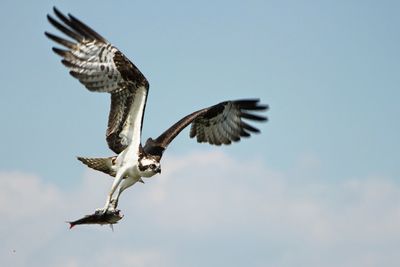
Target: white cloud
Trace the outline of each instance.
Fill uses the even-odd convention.
[[[39,177],[15,172],[13,173],[0,173],[0,186],[1,190],[0,199],[0,213],[3,218],[10,219],[24,219],[47,211],[55,205],[57,205],[60,200],[57,188],[42,182]],[[31,207],[36,204],[36,207]]]
[[[97,266],[107,266],[113,264],[117,266],[220,266],[224,263],[234,266],[243,266],[244,262],[254,266],[397,266],[400,260],[395,252],[400,242],[400,184],[386,177],[375,177],[340,179],[335,183],[321,179],[304,179],[304,183],[299,183],[302,177],[294,177],[291,170],[284,172],[274,171],[255,160],[238,161],[220,152],[206,153],[202,152],[176,157],[167,155],[163,163],[163,173],[127,190],[121,197],[120,206],[125,215],[113,234],[107,228],[84,226],[69,231],[63,221],[66,217],[83,215],[102,205],[111,182],[107,176],[88,170],[78,191],[66,192],[34,176],[20,173],[0,173],[0,217],[6,218],[0,232],[3,241],[0,246],[3,258],[9,266],[25,266],[35,257],[29,266],[90,266],[93,262]],[[299,161],[313,174],[312,166],[321,167],[319,160],[313,157]],[[198,257],[205,252],[208,257]]]
[[[108,251],[100,257],[96,259],[96,266],[113,266],[117,262],[119,267],[129,267],[133,266],[138,267],[151,267],[168,266],[168,259],[164,256],[162,252],[160,252],[153,250],[144,250],[142,249],[138,251],[132,251],[124,249],[119,250]]]

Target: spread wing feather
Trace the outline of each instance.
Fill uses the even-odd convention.
[[[144,76],[131,61],[130,61],[115,47],[103,37],[88,26],[70,14],[67,17],[54,7],[54,13],[57,19],[49,15],[47,17],[49,22],[57,29],[71,39],[71,41],[47,32],[45,34],[48,38],[68,49],[63,49],[54,47],[53,51],[62,57],[62,63],[70,70],[70,74],[81,82],[88,90],[98,92],[107,92],[111,94],[111,105],[106,136],[109,148],[118,154],[130,143],[119,135],[124,129],[124,127],[133,126],[129,123],[126,123],[127,118],[136,121],[135,114],[128,116],[138,90],[144,91],[139,102],[146,101],[149,86],[148,82]],[[142,117],[144,112],[140,112]]]
[[[267,118],[250,112],[267,110],[267,106],[262,105],[258,105],[258,100],[238,100],[236,101],[229,101],[223,102],[212,107],[203,115],[196,118],[191,125],[190,136],[192,138],[196,137],[197,141],[201,143],[205,142],[216,145],[226,144],[227,145],[240,140],[241,137],[249,137],[253,133],[259,133],[258,129],[245,122],[243,119],[258,121],[263,121]]]
[[[168,129],[156,139],[148,139],[144,148],[145,152],[161,157],[164,151],[172,140],[186,127],[191,123],[190,136],[192,138],[196,137],[198,143],[207,143],[215,145],[228,145],[239,140],[243,137],[248,137],[253,133],[259,133],[259,130],[244,120],[262,122],[267,120],[267,118],[258,114],[267,110],[269,106],[259,104],[259,100],[255,99],[246,99],[244,100],[228,101],[222,102],[213,106],[197,111],[183,118]]]

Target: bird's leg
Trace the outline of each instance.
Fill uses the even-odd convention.
[[[110,207],[112,197],[115,191],[121,182],[124,176],[125,171],[123,169],[122,171],[118,171],[113,183],[113,184],[109,193],[107,197],[107,199],[104,207],[102,210],[102,212],[103,214],[107,212],[107,211]]]
[[[111,208],[114,210],[116,210],[117,206],[118,206],[118,202],[120,193],[118,193],[117,197],[113,198],[110,203]]]
[[[116,197],[111,200],[111,206],[114,210],[117,208],[119,199],[120,196],[123,191],[134,184],[139,180],[140,182],[141,178],[140,177],[137,179],[131,177],[127,177],[121,184],[121,186],[120,186]]]
[[[110,204],[113,210],[115,210],[117,208],[118,204],[119,198],[121,194],[124,190],[122,187],[122,184],[118,191],[117,196],[111,200],[111,204]]]

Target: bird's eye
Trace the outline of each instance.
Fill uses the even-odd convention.
[[[156,167],[156,165],[155,164],[151,164],[150,167],[151,169],[155,169]]]

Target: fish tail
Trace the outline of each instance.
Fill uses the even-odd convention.
[[[113,165],[116,158],[115,155],[114,157],[102,158],[93,158],[77,157],[77,159],[90,168],[97,170],[115,177],[115,172],[112,168]]]
[[[66,223],[70,224],[69,225],[69,229],[71,229],[77,224],[72,223],[74,222],[67,221]]]

